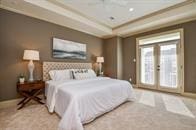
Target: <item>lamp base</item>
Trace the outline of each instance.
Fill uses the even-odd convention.
[[[98,63],[99,65],[99,75],[102,75],[102,63]]]
[[[28,65],[29,73],[29,82],[33,82],[34,81],[33,76],[34,65],[32,60],[31,59]]]
[[[34,79],[32,80],[29,79],[28,82],[34,82],[35,80]]]

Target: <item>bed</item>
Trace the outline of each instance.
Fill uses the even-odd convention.
[[[110,111],[121,104],[127,101],[134,101],[135,97],[132,87],[130,83],[126,81],[114,79],[106,77],[97,77],[81,79],[63,80],[58,81],[50,80],[49,71],[52,70],[75,69],[92,69],[92,63],[72,63],[50,62],[43,62],[43,78],[46,82],[46,89],[45,93],[46,97],[46,105],[50,113],[56,112],[61,118],[59,125],[59,130],[83,130],[83,124],[88,123],[95,119],[97,117],[105,113]]]

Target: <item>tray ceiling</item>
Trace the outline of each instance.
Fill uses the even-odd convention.
[[[64,5],[65,6],[70,8],[88,17],[90,17],[99,22],[113,28],[125,23],[136,19],[151,13],[167,8],[186,1],[187,0],[56,0],[56,2],[58,2]],[[131,10],[131,11],[128,10],[132,9]]]
[[[159,28],[173,25],[189,21],[196,19],[196,4],[195,0],[0,0],[0,8],[1,8],[25,15],[43,20],[63,26],[77,30],[83,32],[102,38],[106,38],[118,35],[119,36],[124,37],[138,33],[148,31]]]

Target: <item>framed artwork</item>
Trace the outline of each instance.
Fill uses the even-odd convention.
[[[71,59],[86,59],[86,44],[79,43],[71,41],[59,39],[57,38],[53,38],[53,58]]]

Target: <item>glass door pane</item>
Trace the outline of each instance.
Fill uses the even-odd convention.
[[[160,85],[161,87],[172,88],[177,88],[177,80],[178,82],[177,75],[177,68],[178,70],[177,63],[177,44],[173,44],[169,45],[160,45],[160,70],[159,68],[160,72]]]
[[[154,47],[141,47],[141,65],[140,63],[141,68],[140,69],[141,73],[140,77],[141,81],[142,84],[146,84],[153,85],[155,84],[155,78],[154,73],[155,75],[154,65],[155,67],[154,62]]]

